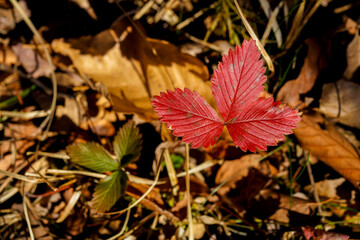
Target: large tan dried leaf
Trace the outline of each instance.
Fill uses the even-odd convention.
[[[105,85],[111,95],[115,110],[122,112],[133,112],[145,115],[149,115],[154,114],[150,100],[152,96],[158,94],[162,91],[176,87],[181,88],[187,87],[193,90],[196,90],[212,104],[213,103],[211,91],[209,85],[207,68],[200,60],[182,53],[173,45],[165,41],[146,38],[139,28],[128,24],[126,20],[121,20],[114,23],[111,29],[104,31],[93,37],[91,36],[70,40],[66,42],[62,39],[54,40],[51,45],[54,51],[70,58],[79,72],[89,76],[95,80]],[[115,43],[114,36],[119,37],[119,42]]]
[[[337,121],[346,125],[353,127],[360,128],[360,97],[359,99],[360,91],[360,85],[356,83],[343,80],[340,80],[335,83],[331,83],[323,85],[322,95],[320,101],[320,111],[327,116],[333,118]]]
[[[311,153],[332,168],[338,172],[353,184],[357,188],[359,189],[360,172],[360,160],[356,151],[348,141],[336,130],[335,126],[328,122],[319,115],[309,115],[303,114],[303,120],[297,124],[298,128],[294,129],[294,133],[304,149],[311,150]]]
[[[320,44],[317,40],[313,39],[305,39],[308,49],[307,57],[305,58],[304,63],[298,76],[296,79],[288,81],[280,90],[277,96],[277,100],[284,102],[293,107],[297,107],[303,103],[300,99],[300,94],[304,94],[310,91],[314,85],[316,79],[317,79],[319,72],[324,65],[324,62],[322,58],[322,48]]]

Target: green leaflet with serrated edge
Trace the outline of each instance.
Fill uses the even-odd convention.
[[[115,154],[116,154],[120,162],[120,167],[124,167],[131,162],[135,160],[139,157],[141,149],[142,140],[141,138],[141,134],[139,133],[139,129],[136,127],[134,122],[130,121],[129,121],[120,129],[115,138],[113,143],[114,147]]]
[[[102,173],[112,171],[119,169],[119,163],[114,159],[112,157],[109,152],[108,152],[101,146],[97,143],[91,142],[86,143],[79,143],[73,144],[67,147],[67,151],[71,159],[71,161],[83,167],[87,168],[96,172]]]
[[[100,212],[104,212],[110,209],[120,198],[124,194],[127,184],[128,179],[126,174],[123,170],[118,170],[107,176],[103,179],[96,185],[94,194],[93,203],[95,209]]]

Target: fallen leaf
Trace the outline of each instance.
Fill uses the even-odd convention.
[[[303,232],[305,239],[310,240],[312,239],[317,240],[345,240],[349,239],[350,236],[344,234],[331,232],[326,231],[322,230],[314,229],[307,227],[302,227]]]
[[[217,192],[219,195],[223,195],[230,191],[231,189],[236,187],[236,182],[247,176],[249,172],[252,167],[259,167],[259,161],[256,161],[261,158],[261,154],[248,154],[238,159],[224,162],[218,171],[216,175],[215,182],[216,184],[220,184],[228,180],[230,180],[220,188]]]
[[[352,80],[353,78],[353,76],[356,71],[360,66],[360,40],[359,31],[356,31],[356,33],[353,39],[349,44],[347,48],[347,53],[346,51],[347,57],[347,68],[346,68],[344,73],[343,76],[346,80]]]
[[[94,80],[103,84],[107,87],[114,105],[115,110],[122,112],[138,113],[142,115],[149,115],[153,114],[153,108],[150,101],[150,97],[168,89],[174,89],[174,87],[195,89],[211,103],[214,103],[209,85],[211,81],[207,81],[209,77],[206,66],[198,59],[186,54],[182,54],[175,46],[165,41],[154,39],[144,37],[143,33],[139,33],[140,26],[135,27],[128,24],[126,20],[115,21],[111,29],[102,32],[93,37],[89,36],[70,40],[66,42],[62,39],[53,40],[51,44],[53,50],[58,53],[68,57],[72,60],[73,64],[80,73],[89,76]],[[115,34],[119,39],[113,40]]]
[[[256,213],[264,219],[269,218],[281,222],[285,223],[289,223],[289,211],[295,212],[304,215],[310,215],[316,207],[311,201],[298,198],[294,196],[290,197],[290,195],[280,194],[268,189],[262,189],[259,193],[254,199],[251,206],[250,210]]]
[[[327,179],[315,183],[315,188],[319,196],[329,198],[340,198],[337,194],[337,187],[338,187],[345,182],[345,179],[343,178],[339,178],[337,179]],[[305,186],[304,189],[306,191],[310,191],[312,188],[311,184],[307,186]]]
[[[307,150],[310,150],[313,155],[338,172],[349,181],[359,190],[360,168],[360,160],[356,151],[350,143],[336,130],[335,126],[325,120],[320,114],[312,115],[304,114],[302,121],[298,123],[298,127],[294,129],[294,133],[303,148]]]
[[[293,107],[299,106],[303,103],[300,99],[300,94],[305,94],[311,90],[319,74],[319,72],[324,66],[324,62],[322,52],[322,48],[320,44],[317,40],[313,39],[309,39],[305,40],[306,45],[307,43],[308,51],[307,56],[304,61],[304,63],[298,76],[296,79],[288,81],[284,85],[280,90],[277,96],[277,100],[284,102]]]
[[[43,76],[49,76],[52,71],[52,69],[49,63],[44,59],[34,50],[30,48],[24,46],[24,45],[20,43],[18,44],[13,46],[12,49],[14,52],[18,57],[18,58],[25,70],[35,78],[37,78]]]
[[[103,136],[110,137],[114,135],[116,131],[115,128],[112,123],[107,120],[103,119],[95,119],[93,118],[87,122],[90,127],[91,131],[95,134],[99,136]]]
[[[337,121],[351,127],[355,127],[360,129],[360,97],[359,99],[360,91],[360,85],[356,83],[344,80],[340,80],[334,83],[328,83],[323,86],[322,95],[320,99],[320,112],[324,114],[328,117],[332,118]]]

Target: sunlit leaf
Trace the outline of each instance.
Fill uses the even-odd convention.
[[[126,189],[127,183],[128,178],[125,172],[121,170],[117,170],[110,175],[101,180],[96,186],[94,194],[93,203],[96,210],[100,212],[104,212],[110,209],[120,198],[124,193]]]
[[[266,150],[267,145],[276,145],[278,140],[284,140],[284,134],[291,134],[292,130],[301,119],[299,112],[288,107],[280,108],[280,102],[274,102],[272,98],[266,99],[257,97],[264,89],[263,83],[267,80],[264,75],[265,69],[259,59],[260,55],[254,40],[244,41],[242,47],[236,47],[235,51],[229,50],[229,56],[224,56],[217,70],[215,70],[211,88],[220,113],[223,118],[223,122],[213,108],[195,91],[191,92],[187,87],[183,90],[176,88],[174,92],[169,90],[165,93],[161,93],[160,96],[154,96],[152,102],[162,122],[167,123],[168,127],[174,130],[173,135],[183,137],[183,142],[192,143],[192,148],[196,148],[202,146],[207,147],[215,143],[221,134],[224,126],[228,126],[227,127],[236,147],[240,147],[244,151],[249,150],[254,152],[257,149]]]
[[[67,147],[67,151],[70,157],[71,161],[81,166],[92,170],[98,172],[102,173],[119,169],[119,165],[117,161],[102,147],[98,143],[91,142],[87,143],[78,143],[71,145]]]
[[[161,93],[161,96],[154,96],[152,102],[162,122],[165,122],[169,128],[174,129],[174,135],[183,137],[183,142],[192,143],[192,147],[195,148],[202,146],[207,147],[215,143],[222,132],[223,126],[220,118],[213,108],[206,102],[206,100],[197,93],[186,88],[183,90],[176,88],[174,92],[170,90],[165,93]]]
[[[235,47],[235,51],[230,50],[228,56],[224,55],[221,63],[219,63],[218,69],[215,70],[213,75],[211,88],[217,104],[218,109],[225,123],[230,120],[243,108],[257,99],[259,94],[264,90],[264,84],[266,80],[266,76],[264,74],[266,69],[263,66],[263,61],[259,60],[260,54],[254,40],[244,41],[241,47],[237,46]]]
[[[115,138],[113,143],[114,147],[115,154],[116,154],[120,162],[120,166],[124,167],[125,166],[129,163],[135,160],[139,157],[141,149],[142,140],[141,138],[141,134],[139,133],[139,129],[135,126],[134,122],[130,121],[129,121],[120,129]]]

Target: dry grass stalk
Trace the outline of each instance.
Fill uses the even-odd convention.
[[[252,38],[256,41],[256,44],[260,50],[263,57],[268,66],[268,68],[271,73],[269,77],[271,77],[274,73],[275,71],[273,63],[270,57],[266,51],[258,38],[256,34],[247,20],[240,7],[237,1],[238,0],[234,0],[234,2],[245,27],[249,33]]]

